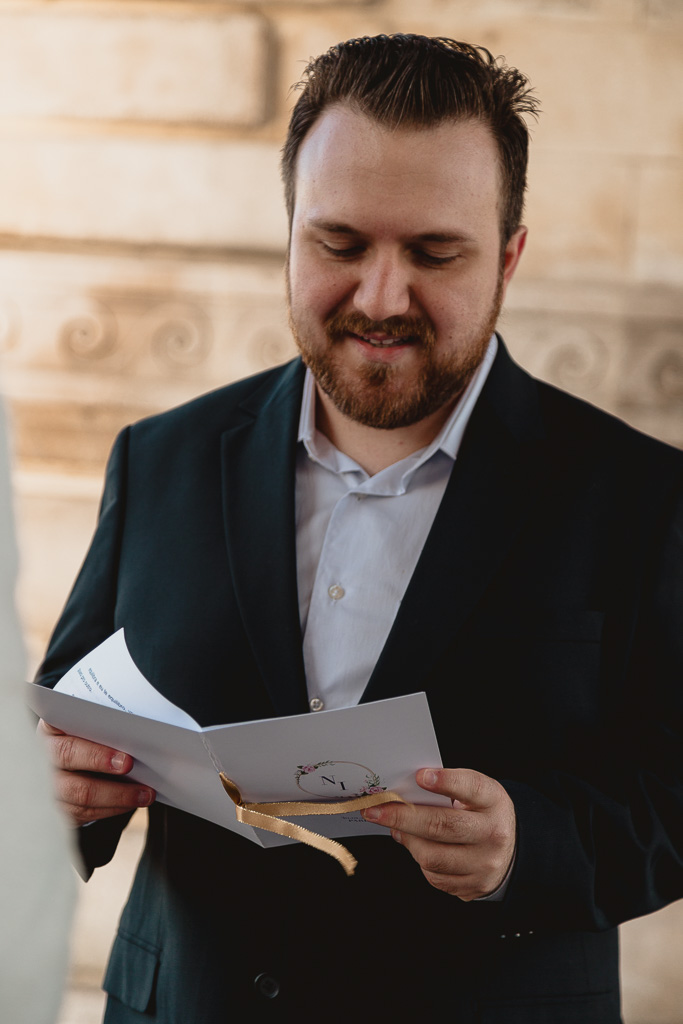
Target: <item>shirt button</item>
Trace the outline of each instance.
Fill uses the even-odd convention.
[[[324,702],[318,697],[310,698],[309,705],[311,712],[317,712],[323,710],[324,706]]]
[[[344,597],[345,591],[343,587],[339,584],[334,584],[329,587],[328,591],[328,595],[334,600],[339,600]]]

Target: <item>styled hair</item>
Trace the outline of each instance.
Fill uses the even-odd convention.
[[[498,147],[501,175],[501,233],[504,245],[520,225],[526,186],[529,133],[522,114],[538,114],[538,102],[532,94],[526,77],[483,48],[445,38],[407,34],[395,34],[353,39],[338,44],[310,62],[296,88],[302,91],[293,110],[282,155],[281,168],[290,227],[294,212],[296,163],[301,142],[324,110],[334,104],[344,102],[388,129],[433,127],[445,121],[474,119],[489,127]]]

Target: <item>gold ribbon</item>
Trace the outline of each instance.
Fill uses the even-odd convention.
[[[339,861],[348,876],[353,876],[357,862],[351,853],[341,844],[288,821],[282,821],[282,817],[324,814],[338,814],[351,812],[388,802],[407,803],[401,796],[391,790],[331,803],[308,801],[286,801],[274,803],[244,803],[239,788],[221,771],[220,778],[224,788],[235,804],[237,821],[302,842],[330,855]]]

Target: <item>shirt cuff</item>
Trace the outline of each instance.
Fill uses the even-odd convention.
[[[516,859],[516,849],[507,872],[499,887],[491,893],[483,897],[479,897],[471,902],[483,902],[488,901],[493,902],[502,901],[506,893]]]

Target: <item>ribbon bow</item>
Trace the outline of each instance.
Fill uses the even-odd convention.
[[[336,841],[313,832],[303,827],[281,819],[285,817],[309,815],[348,813],[391,801],[407,802],[393,790],[330,803],[311,801],[286,801],[274,803],[245,803],[236,784],[220,771],[220,778],[224,788],[236,806],[236,816],[240,822],[300,841],[332,856],[339,861],[348,876],[353,875],[358,862],[345,847]]]

